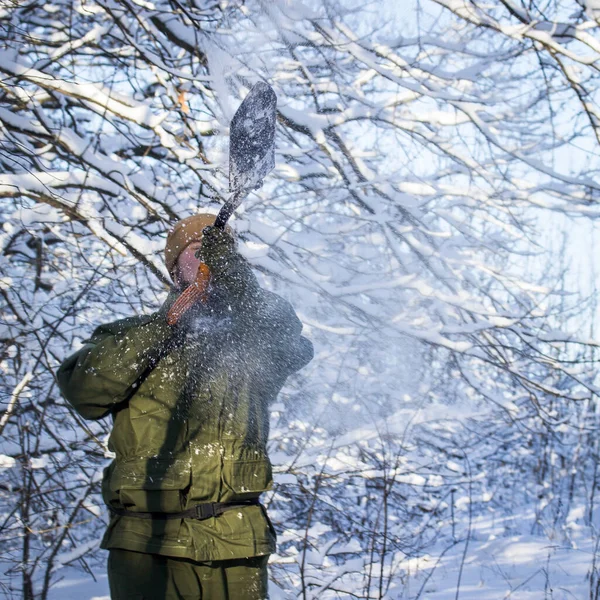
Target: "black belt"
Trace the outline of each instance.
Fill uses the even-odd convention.
[[[231,503],[224,502],[220,503],[208,503],[198,504],[189,509],[184,511],[168,513],[156,512],[144,512],[132,511],[122,508],[116,508],[109,505],[109,510],[115,515],[139,518],[144,519],[175,519],[190,518],[200,520],[218,516],[227,511],[252,505],[260,505],[259,499],[250,499],[252,500],[242,501]]]

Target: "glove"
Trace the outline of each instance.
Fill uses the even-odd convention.
[[[230,304],[247,303],[250,296],[256,295],[259,291],[258,283],[250,267],[244,258],[237,252],[235,239],[226,231],[209,225],[203,231],[201,251],[202,259],[211,271],[211,283],[213,290]]]
[[[215,277],[219,277],[237,255],[235,251],[235,241],[233,237],[224,230],[213,226],[209,226],[203,229],[202,244],[200,251],[202,259]]]

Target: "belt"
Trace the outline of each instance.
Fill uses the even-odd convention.
[[[225,502],[219,503],[208,503],[198,504],[187,510],[178,512],[163,513],[161,512],[141,512],[109,506],[110,512],[116,515],[145,519],[175,519],[190,518],[199,520],[203,520],[220,515],[227,511],[252,505],[260,505],[258,498],[245,501],[241,501],[232,503]]]

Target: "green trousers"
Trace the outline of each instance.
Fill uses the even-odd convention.
[[[119,549],[110,549],[108,561],[108,576],[112,600],[266,600],[268,596],[268,575],[267,568],[268,556],[261,556],[245,559],[217,561],[205,563],[197,563],[188,559],[174,558]]]

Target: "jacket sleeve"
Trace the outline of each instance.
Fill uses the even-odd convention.
[[[241,327],[250,336],[260,358],[268,364],[273,375],[283,380],[293,373],[299,370],[312,360],[314,353],[312,343],[301,335],[302,325],[290,303],[277,295],[261,288],[248,262],[231,246],[222,245],[219,253],[206,253],[205,260],[212,274],[214,290],[221,298]]]
[[[85,341],[83,347],[64,361],[59,368],[56,375],[60,391],[77,412],[87,419],[100,419],[107,415],[115,405],[125,400],[135,388],[136,381],[151,363],[156,351],[164,346],[171,333],[169,326],[155,315],[148,317],[133,317],[97,327],[90,338]]]
[[[314,356],[313,344],[305,337],[301,335],[303,325],[290,303],[276,294],[260,289],[260,298],[256,305],[256,312],[249,317],[255,320],[255,331],[260,346],[264,347],[264,352],[271,362],[271,368],[275,370],[275,374],[285,379],[308,364]]]

